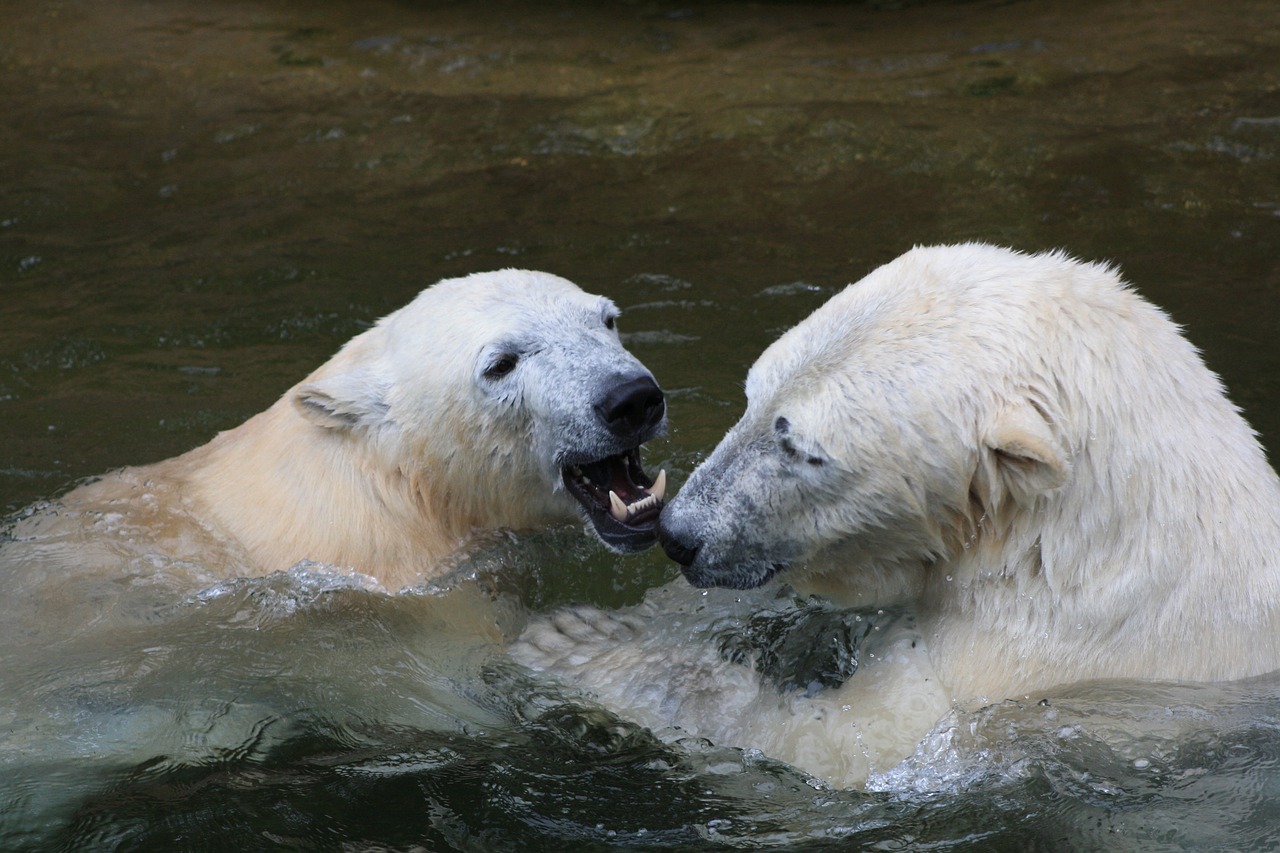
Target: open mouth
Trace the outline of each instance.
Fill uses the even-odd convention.
[[[591,462],[567,466],[562,469],[562,477],[568,491],[583,507],[598,536],[609,546],[622,551],[639,551],[655,543],[658,517],[662,508],[666,485],[665,470],[652,479],[643,471],[638,447],[626,452]]]

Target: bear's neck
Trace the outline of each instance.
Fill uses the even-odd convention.
[[[422,483],[398,470],[386,471],[365,454],[356,438],[302,422],[286,397],[239,427],[219,435],[213,441],[167,463],[175,466],[189,493],[225,533],[239,542],[255,564],[242,573],[260,574],[285,569],[304,559],[352,569],[373,576],[389,589],[400,589],[442,569],[444,560],[464,545],[476,521],[464,512],[445,516],[416,490]]]
[[[1194,450],[1156,443],[1122,464],[1113,453],[1078,454],[1074,479],[1061,493],[1043,497],[1031,511],[1019,513],[1003,532],[983,531],[970,548],[930,568],[921,600],[921,626],[942,680],[961,701],[972,698],[979,681],[995,700],[1085,678],[1134,677],[1203,681],[1243,678],[1276,670],[1280,662],[1280,482],[1248,428],[1232,411],[1212,435],[1202,435]]]

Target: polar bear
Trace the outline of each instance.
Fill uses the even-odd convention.
[[[855,785],[899,762],[948,710],[1038,694],[1063,683],[1112,678],[1221,682],[1280,669],[1280,484],[1253,432],[1173,322],[1123,283],[1115,269],[1053,253],[1027,255],[985,244],[916,248],[844,290],[769,347],[748,372],[746,412],[661,513],[659,541],[694,587],[750,590],[777,580],[886,622],[862,649],[862,665],[843,684],[784,695],[750,676],[751,657],[691,641],[717,632],[681,624],[700,606],[709,614],[727,605],[674,600],[668,589],[631,614],[607,614],[581,608],[533,623],[515,650],[517,658],[572,681],[647,724],[761,750],[838,784]]]
[[[639,446],[665,429],[665,398],[650,372],[619,341],[614,304],[551,274],[509,269],[440,281],[354,339],[267,410],[184,455],[142,467],[124,468],[80,487],[20,522],[10,537],[48,548],[54,539],[71,540],[80,562],[113,565],[144,555],[200,568],[205,578],[268,574],[306,560],[355,570],[394,591],[431,577],[481,532],[497,528],[533,528],[583,515],[605,545],[629,552],[652,545],[666,474],[651,480],[640,465]]]

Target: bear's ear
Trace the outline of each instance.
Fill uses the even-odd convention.
[[[1070,472],[1070,462],[1044,414],[1028,401],[1006,408],[987,429],[984,441],[993,473],[1007,492],[1020,504],[1027,504],[1037,496],[1055,490],[1066,482]]]
[[[359,370],[353,372],[336,374],[300,386],[292,396],[293,405],[304,417],[320,427],[337,430],[350,430],[360,427],[373,427],[386,421],[389,408],[382,385],[370,371]]]

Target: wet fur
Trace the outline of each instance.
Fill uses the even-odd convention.
[[[81,563],[114,572],[142,554],[191,565],[192,579],[266,574],[307,559],[368,574],[393,591],[447,569],[452,557],[486,530],[532,528],[579,518],[578,505],[563,491],[560,460],[577,455],[597,457],[625,450],[603,427],[591,404],[608,383],[645,369],[622,347],[611,320],[618,313],[610,302],[549,274],[507,270],[442,281],[359,336],[265,411],[184,455],[147,466],[121,469],[75,490],[20,524],[15,537],[37,544],[57,540],[83,550]],[[517,369],[498,380],[487,380],[483,370],[496,356],[518,353]]]
[[[1221,682],[1280,669],[1280,483],[1250,427],[1172,321],[1126,286],[1112,267],[1075,261],[1061,253],[1025,255],[982,244],[915,249],[846,289],[767,349],[747,376],[747,411],[663,512],[665,534],[699,548],[685,575],[697,586],[753,587],[774,576],[850,607],[910,606],[918,620],[913,637],[890,645],[841,687],[768,713],[755,710],[733,721],[682,714],[665,720],[687,731],[715,730],[724,745],[755,746],[839,784],[856,784],[902,759],[953,703],[971,705],[1034,694],[1067,683],[1106,677]],[[594,666],[592,644],[549,652],[545,626],[534,624],[516,654],[577,683],[626,714],[638,698],[618,685],[635,676],[662,681],[661,654],[643,654],[643,676],[621,675],[626,655],[611,649],[608,672]],[[736,680],[712,672],[697,687],[706,706],[732,707]],[[645,642],[671,646],[670,665],[679,669],[689,638],[670,634],[655,621]]]

